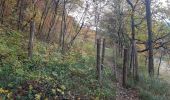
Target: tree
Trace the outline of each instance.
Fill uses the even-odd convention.
[[[24,16],[25,4],[26,1],[24,0],[20,0],[19,3],[18,7],[19,9],[18,20],[17,25],[18,23],[17,27],[18,25],[18,30],[22,29],[22,25],[24,20]]]
[[[30,34],[28,48],[28,56],[31,60],[32,59],[33,53],[33,45],[35,32],[35,24],[34,20],[31,20],[30,25]]]
[[[148,63],[148,71],[150,76],[154,76],[154,69],[153,54],[153,40],[152,25],[152,19],[151,15],[152,17],[151,12],[151,0],[145,0],[146,12],[147,25],[148,35],[148,58],[149,56]]]
[[[6,0],[2,0],[0,3],[0,20],[2,25],[4,20],[4,15],[5,5],[6,1],[5,3]]]
[[[130,68],[134,69],[133,70],[133,76],[135,80],[138,80],[138,59],[136,47],[135,30],[135,22],[134,15],[135,17],[134,13],[135,15],[135,9],[137,4],[139,0],[136,1],[134,5],[130,0],[126,0],[129,5],[130,5],[131,9],[131,53]]]

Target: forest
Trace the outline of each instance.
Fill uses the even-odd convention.
[[[170,0],[0,0],[0,100],[170,100]]]

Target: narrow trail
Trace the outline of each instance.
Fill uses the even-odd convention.
[[[116,71],[116,81],[117,79],[116,86],[116,100],[139,100],[139,94],[138,90],[130,88],[127,89],[122,87],[122,71],[121,70],[117,68]]]
[[[129,88],[127,89],[122,87],[122,70],[120,68],[116,68],[112,60],[111,62],[111,59],[113,58],[109,57],[106,57],[106,64],[111,67],[113,74],[116,75],[116,80],[114,84],[116,85],[116,100],[139,100],[139,91],[135,89]],[[115,73],[117,74],[114,74]]]

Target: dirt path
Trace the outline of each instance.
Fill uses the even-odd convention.
[[[115,83],[116,87],[116,100],[139,100],[139,92],[135,89],[131,89],[133,88],[126,89],[122,87],[122,73],[121,69],[113,67],[115,66],[112,61],[108,61],[111,60],[106,58],[107,60],[107,65],[111,67],[114,74],[116,71],[116,79]]]
[[[116,87],[116,100],[139,100],[139,95],[138,97],[139,94],[137,90],[135,89],[131,89],[133,88],[126,89],[122,87],[122,71],[121,73],[120,69],[116,69],[116,80],[117,78]]]

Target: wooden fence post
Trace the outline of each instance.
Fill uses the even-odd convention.
[[[33,53],[33,43],[35,32],[35,24],[34,20],[31,20],[30,25],[30,34],[28,48],[28,56],[31,60],[32,59]]]
[[[101,83],[101,39],[97,39],[97,51],[96,62],[97,76],[97,80],[98,78],[100,85]]]
[[[105,53],[105,39],[103,39],[102,44],[102,52],[101,65],[101,69],[102,71],[104,67],[104,63]]]
[[[127,74],[127,61],[128,53],[127,49],[124,49],[124,53],[123,66],[123,71],[122,84],[123,87],[126,88]]]
[[[116,80],[118,80],[116,74],[117,76],[117,70],[116,72],[117,68],[117,58],[116,60],[117,54],[117,48],[116,44],[113,44],[113,54],[114,64],[113,68],[114,66],[114,73]]]

